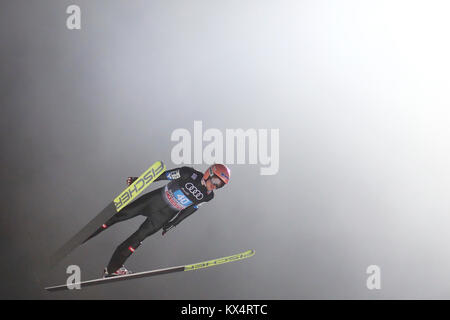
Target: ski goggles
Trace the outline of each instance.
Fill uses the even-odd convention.
[[[224,186],[224,182],[219,178],[217,176],[213,176],[212,178],[211,176],[211,182],[216,188],[220,188]]]

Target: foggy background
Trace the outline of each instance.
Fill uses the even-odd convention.
[[[135,1],[100,0],[53,1],[2,1],[0,6],[1,206],[1,299],[365,299],[450,298],[450,232],[449,191],[450,85],[449,5],[447,1]],[[66,265],[79,264],[83,280],[100,277],[115,248],[133,232],[145,218],[140,217],[118,224],[78,249],[53,270],[47,270],[43,262],[125,188],[125,177],[141,174],[153,161],[162,160],[172,169],[170,133],[179,127],[192,131],[194,120],[203,120],[203,129],[280,129],[280,170],[276,176],[260,176],[259,165],[231,165],[231,184],[215,193],[217,197],[162,238],[160,231],[145,241],[125,265],[134,272],[198,262],[255,248],[257,255],[247,260],[196,271],[140,279],[60,293],[45,292],[42,287],[66,283]],[[66,7],[72,4],[81,6],[81,30],[66,29]],[[381,267],[381,290],[366,289],[367,267],[373,264]],[[193,166],[203,172],[207,164]]]

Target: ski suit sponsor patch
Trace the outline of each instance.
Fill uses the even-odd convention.
[[[166,175],[167,179],[170,180],[175,180],[180,178],[181,177],[180,172],[181,171],[177,170],[175,171],[167,172]]]
[[[167,186],[164,189],[164,198],[169,205],[173,208],[177,210],[182,210],[190,206],[192,203],[180,189],[176,189],[176,190],[172,192]]]
[[[185,184],[183,189],[190,193],[198,200],[202,200],[204,196],[203,194],[193,183],[189,182]]]

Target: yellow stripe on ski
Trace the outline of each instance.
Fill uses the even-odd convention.
[[[244,259],[252,256],[255,254],[255,250],[249,250],[242,253],[236,254],[231,256],[225,257],[220,258],[208,261],[206,261],[185,266],[184,271],[189,271],[218,265],[226,263]]]
[[[128,187],[118,196],[114,200],[115,207],[117,212],[118,212],[131,202],[146,188],[167,169],[161,161],[157,161],[147,170],[132,184]]]

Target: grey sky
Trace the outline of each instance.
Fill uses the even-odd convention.
[[[448,1],[119,1],[115,0],[75,1],[82,9],[82,30],[69,31],[66,27],[66,7],[74,1],[15,1],[2,2],[0,13],[0,69],[2,213],[1,217],[2,281],[1,298],[78,299],[101,298],[154,299],[283,299],[324,298],[331,299],[450,298],[449,211],[450,65]],[[146,240],[126,265],[134,271],[191,263],[255,248],[257,255],[245,261],[189,273],[176,274],[65,293],[46,293],[43,286],[65,282],[65,264],[79,264],[86,279],[100,276],[115,247],[137,228],[142,218],[120,223],[76,251],[47,276],[42,261],[97,213],[125,186],[125,177],[139,174],[156,160],[163,160],[170,169],[171,133],[178,128],[192,130],[195,119],[203,121],[204,128],[255,128],[280,130],[280,171],[274,176],[260,176],[258,165],[232,165],[232,183],[218,192],[215,199],[163,238],[159,233]],[[373,263],[382,267],[382,291],[366,290],[366,268]],[[201,171],[207,165],[195,165]]]

